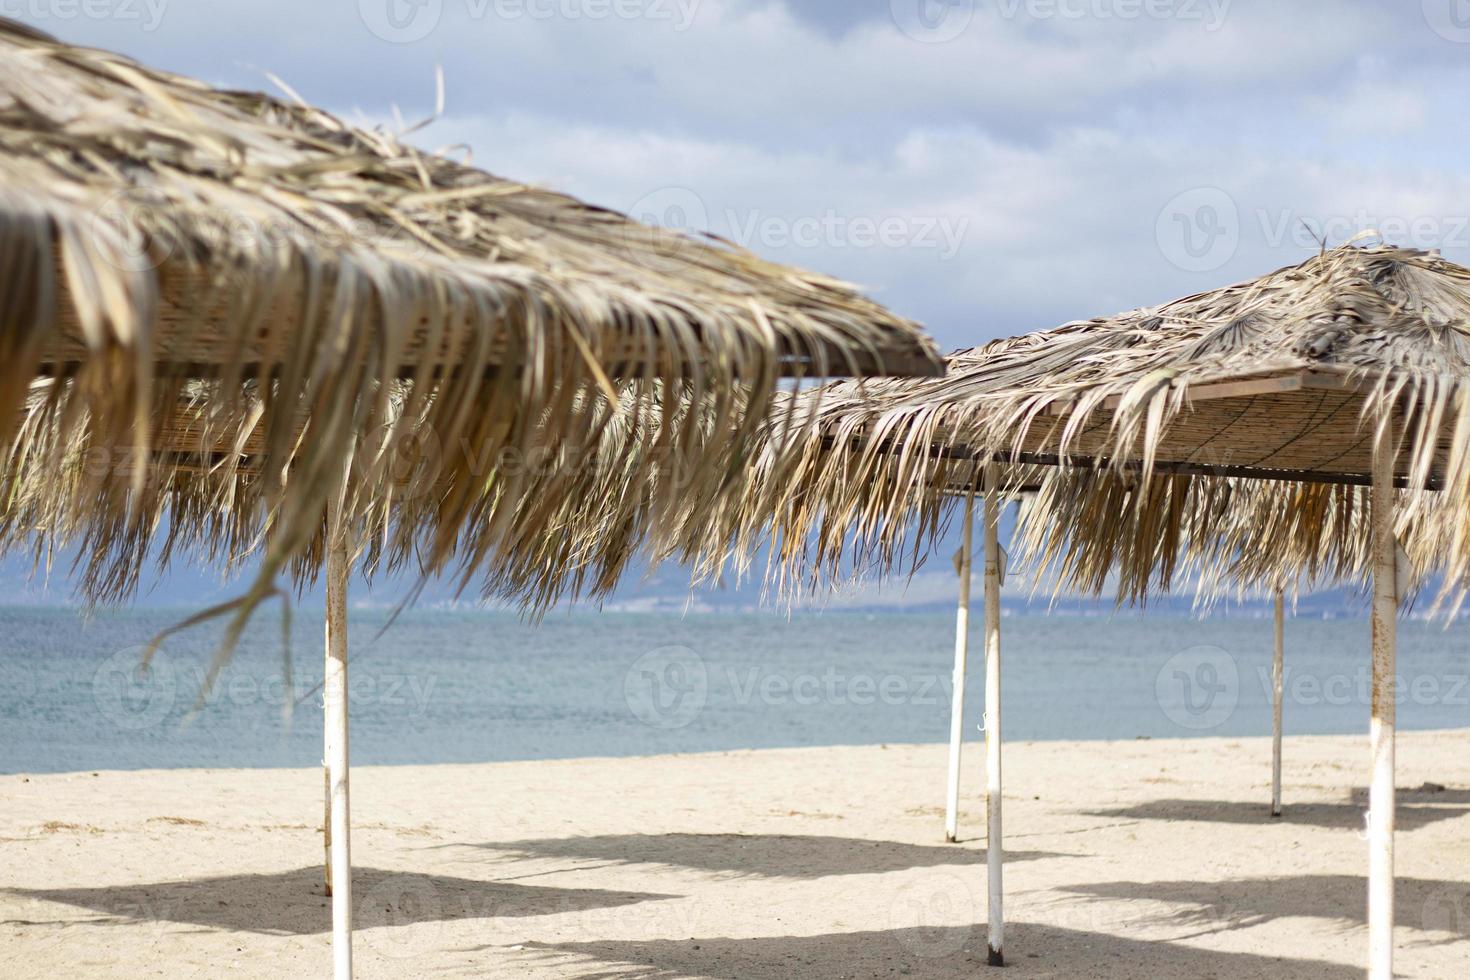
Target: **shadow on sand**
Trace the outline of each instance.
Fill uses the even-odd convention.
[[[1117,819],[1135,819],[1265,825],[1281,823],[1340,829],[1363,828],[1366,805],[1355,802],[1292,804],[1288,799],[1279,818],[1271,817],[1266,803],[1173,799],[1160,799],[1125,807],[1083,811],[1089,816]],[[1415,805],[1411,803],[1397,807],[1397,828],[1402,831],[1413,830],[1470,813],[1470,807]]]
[[[305,935],[330,932],[330,901],[324,894],[320,866],[273,874],[243,874],[191,880],[92,888],[8,889],[10,895],[80,907],[101,913],[93,923],[178,922],[213,928],[288,935]],[[535,916],[615,907],[674,897],[656,894],[535,886],[425,874],[353,868],[354,919],[359,929],[476,918]],[[35,924],[34,920],[11,920],[7,924]]]
[[[955,845],[927,845],[815,835],[669,834],[657,835],[633,834],[527,840],[499,843],[455,845],[502,852],[516,858],[562,858],[628,864],[648,863],[752,876],[802,878],[881,873],[942,866],[984,864],[985,850]],[[1058,856],[1049,853],[1006,850],[1006,862]]]
[[[1470,789],[1449,787],[1441,784],[1427,782],[1418,787],[1399,787],[1397,791],[1397,799],[1399,803],[1429,803],[1443,805],[1470,805]],[[1369,789],[1365,786],[1353,789],[1350,795],[1351,799],[1366,806],[1369,796]]]
[[[802,937],[704,938],[677,940],[534,944],[534,948],[581,980],[672,980],[692,976],[734,980],[758,980],[798,977],[808,980],[909,975],[930,980],[970,980],[991,975],[985,966],[986,946],[983,927],[903,928],[899,929]],[[1361,978],[1362,970],[1318,961],[1206,950],[1174,942],[1132,940],[1099,933],[1023,923],[1007,924],[1007,969],[994,974],[1007,977],[1085,977],[1091,980],[1122,980],[1217,977],[1267,977],[1300,980],[1345,980]]]
[[[1094,898],[1159,901],[1184,907],[1158,913],[1156,920],[1201,927],[1205,932],[1245,928],[1282,917],[1315,917],[1340,921],[1346,927],[1366,924],[1367,886],[1364,877],[1344,875],[1302,875],[1217,882],[1179,881],[1149,882],[1120,881],[1066,887],[1065,891]],[[1398,925],[1465,937],[1470,935],[1470,883],[1399,877],[1396,882],[1395,905]]]

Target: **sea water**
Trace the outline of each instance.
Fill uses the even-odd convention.
[[[946,741],[949,727],[955,621],[947,614],[753,614],[557,613],[536,626],[499,612],[414,610],[393,619],[386,612],[354,610],[350,617],[351,747],[354,764],[407,764],[694,752],[770,747]],[[214,625],[172,635],[147,670],[138,666],[143,645],[187,611],[102,612],[86,619],[72,609],[0,608],[0,771],[35,772],[130,768],[315,766],[321,759],[322,620],[297,612],[285,645],[277,613],[262,614],[212,686],[203,684],[220,634]],[[1120,613],[1102,616],[1020,613],[1003,618],[1004,735],[1013,740],[1265,735],[1270,732],[1271,621],[1263,619]],[[1369,712],[1369,629],[1361,617],[1287,621],[1285,729],[1287,733],[1367,733]],[[1470,626],[1404,621],[1399,637],[1400,725],[1405,728],[1470,726]],[[965,737],[982,738],[983,661],[978,608],[972,632]],[[293,659],[288,684],[282,652]]]

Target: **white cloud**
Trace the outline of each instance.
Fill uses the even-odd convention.
[[[266,86],[267,69],[328,108],[386,119],[394,99],[414,118],[430,106],[436,62],[448,76],[449,115],[418,138],[428,146],[467,141],[485,169],[565,189],[616,208],[689,213],[692,221],[776,258],[854,280],[902,312],[928,322],[946,347],[1149,303],[1266,271],[1309,254],[1308,226],[1338,241],[1364,225],[1387,225],[1409,241],[1470,258],[1460,101],[1467,48],[1433,32],[1418,6],[1335,0],[987,0],[954,8],[974,12],[957,37],[925,44],[902,32],[885,2],[854,6],[762,0],[556,0],[437,0],[415,10],[440,11],[421,41],[392,45],[371,33],[373,0],[321,6],[270,0],[250,6],[171,0],[155,31],[119,21],[79,19],[41,26],[228,84]],[[1233,237],[1199,260],[1179,256],[1189,226],[1208,243],[1218,217]],[[644,10],[648,16],[592,15],[593,10]]]
[[[658,214],[677,208],[694,223],[777,259],[857,281],[901,311],[928,321],[948,347],[1155,302],[1301,260],[1314,249],[1308,228],[1340,242],[1364,227],[1378,227],[1401,241],[1470,256],[1470,178],[1454,171],[1383,161],[1354,161],[1331,167],[1307,152],[1281,153],[1225,133],[1204,145],[1197,138],[1156,135],[1131,127],[1069,127],[1054,131],[1039,145],[1003,138],[974,127],[918,127],[857,157],[831,147],[773,148],[637,129],[568,125],[554,118],[518,113],[501,119],[448,117],[429,131],[433,138],[499,148],[492,166],[518,178],[559,186],[608,206]],[[1179,265],[1173,243],[1158,230],[1161,208],[1195,188],[1218,188],[1229,202],[1235,244],[1217,265],[1198,271]],[[853,235],[858,220],[878,225],[896,219],[897,238]]]
[[[1309,111],[1319,114],[1339,137],[1352,140],[1375,140],[1384,135],[1402,136],[1422,130],[1429,114],[1429,98],[1423,86],[1412,82],[1388,78],[1369,77],[1358,79],[1341,91],[1330,96],[1313,96],[1306,101]]]

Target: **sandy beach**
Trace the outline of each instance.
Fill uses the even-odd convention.
[[[942,843],[943,745],[829,748],[465,766],[361,767],[353,770],[358,970],[361,977],[496,976],[559,978],[975,977],[984,974],[984,850],[979,746],[966,756],[968,800],[958,846]],[[1008,977],[1360,977],[1364,948],[1366,846],[1360,838],[1367,751],[1364,737],[1288,738],[1285,818],[1268,819],[1269,741],[1262,739],[1016,743],[1007,748]],[[1,777],[0,973],[7,977],[306,977],[327,973],[329,913],[321,884],[321,772],[302,770],[174,770]],[[1403,734],[1399,748],[1399,975],[1444,980],[1470,968],[1470,730]]]

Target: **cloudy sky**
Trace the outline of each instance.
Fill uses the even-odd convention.
[[[431,149],[447,147],[502,175],[555,187],[665,224],[708,229],[771,257],[845,277],[929,327],[945,348],[1155,302],[1302,260],[1322,235],[1332,244],[1370,227],[1395,240],[1470,261],[1470,192],[1463,105],[1470,65],[1470,3],[1465,0],[682,0],[211,0],[0,0],[0,11],[70,40],[118,49],[153,64],[230,86],[274,89],[273,75],[306,98],[353,119],[394,127],[433,114],[436,66],[446,74],[445,113],[411,139]]]

